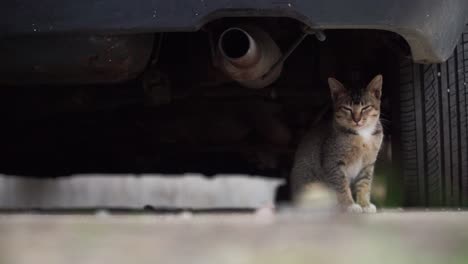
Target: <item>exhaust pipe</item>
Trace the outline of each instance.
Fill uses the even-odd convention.
[[[231,78],[246,87],[256,89],[264,88],[274,82],[280,75],[282,68],[282,63],[279,65],[274,65],[281,59],[281,52],[279,48],[270,36],[260,28],[252,26],[245,26],[241,27],[233,27],[226,30],[222,33],[218,41],[215,62],[216,66],[219,68]]]

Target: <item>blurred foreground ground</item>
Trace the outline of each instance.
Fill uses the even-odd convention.
[[[386,211],[371,215],[338,215],[328,212],[299,212],[292,210],[283,210],[275,214],[266,209],[255,213],[203,214],[115,215],[104,214],[88,215],[42,215],[12,214],[0,216],[0,264],[27,264],[124,263],[183,263],[198,264],[243,263],[247,264],[310,263],[468,263],[468,212],[459,211],[419,212]]]

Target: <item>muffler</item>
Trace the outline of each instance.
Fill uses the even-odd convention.
[[[281,52],[279,48],[272,38],[263,30],[254,26],[248,25],[246,26],[229,28],[221,34],[217,44],[217,49],[215,57],[215,65],[231,78],[246,87],[257,89],[263,88],[273,83],[279,76],[282,70],[282,63],[277,64],[281,57]]]

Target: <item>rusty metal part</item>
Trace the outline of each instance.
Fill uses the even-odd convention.
[[[61,36],[51,35],[35,37],[27,37],[7,38],[0,40],[0,55],[5,63],[0,65],[0,84],[20,85],[25,84],[76,84],[99,83],[113,83],[125,81],[136,77],[142,72],[148,63],[153,48],[154,34],[136,34],[134,35],[65,35]]]
[[[282,67],[283,63],[302,42],[307,36],[311,35],[315,35],[318,40],[322,42],[326,40],[326,36],[323,32],[318,30],[314,30],[306,26],[303,29],[303,33],[292,45],[281,58],[276,61],[273,65],[262,77],[262,79],[270,79],[272,74],[276,74],[277,70],[278,67]]]
[[[282,63],[278,65],[275,69],[268,74],[267,78],[263,78],[266,73],[270,71],[271,67],[281,58],[281,52],[279,48],[272,38],[263,30],[257,27],[250,25],[229,28],[222,33],[218,41],[215,62],[215,66],[219,67],[224,72],[231,78],[246,87],[257,89],[265,87],[274,82],[280,75],[282,68]]]

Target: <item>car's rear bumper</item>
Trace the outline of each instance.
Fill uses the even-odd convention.
[[[0,36],[11,35],[82,32],[113,32],[117,33],[134,32],[195,31],[208,22],[221,17],[254,16],[279,17],[290,17],[301,21],[317,29],[333,29],[356,28],[386,30],[395,32],[402,36],[410,45],[414,60],[418,62],[437,62],[447,59],[452,52],[468,18],[468,1],[464,0],[360,0],[356,1],[342,0],[199,0],[144,0],[138,1],[116,0],[45,0],[41,1],[17,0],[2,2],[0,10]]]

